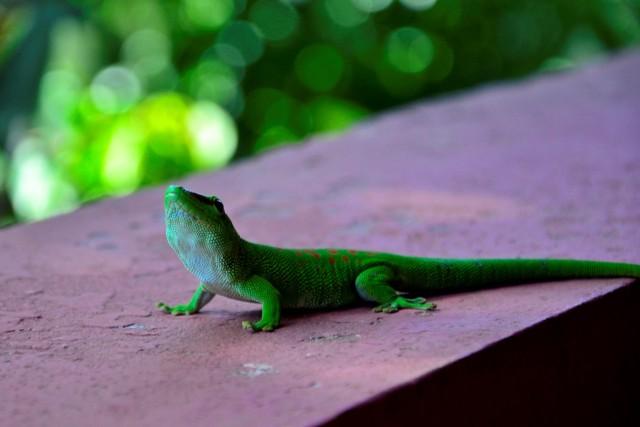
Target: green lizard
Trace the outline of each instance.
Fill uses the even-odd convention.
[[[434,310],[436,305],[420,297],[411,299],[405,294],[433,291],[475,289],[519,283],[581,278],[614,277],[640,278],[640,264],[562,259],[457,259],[423,258],[339,249],[295,250],[268,246],[249,242],[240,237],[224,210],[222,202],[215,196],[208,197],[188,191],[178,186],[168,186],[165,195],[165,216],[167,241],[184,265],[201,282],[188,304],[170,306],[161,302],[156,306],[168,314],[183,315],[196,313],[218,294],[238,300],[261,303],[263,315],[258,322],[242,321],[242,327],[255,331],[271,331],[280,325],[281,308],[335,308],[350,305],[362,300],[378,304],[373,310],[389,313],[401,309]]]

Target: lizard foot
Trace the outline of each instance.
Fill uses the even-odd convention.
[[[182,315],[187,315],[195,313],[191,308],[186,305],[182,305],[170,306],[162,302],[156,303],[156,307],[168,314],[171,314],[175,316]]]
[[[255,323],[247,320],[242,321],[242,325],[243,329],[258,332],[262,331],[269,332],[273,331],[277,326],[277,325],[269,321],[261,320]]]
[[[426,299],[420,297],[411,299],[398,296],[393,301],[379,305],[372,310],[375,312],[380,312],[391,313],[396,312],[401,309],[407,308],[420,310],[427,311],[436,309],[436,304],[426,301]]]

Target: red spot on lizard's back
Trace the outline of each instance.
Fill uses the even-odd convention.
[[[336,261],[334,257],[333,256],[329,256],[328,260],[329,264],[334,265]]]
[[[317,259],[320,259],[321,257],[321,255],[317,252],[313,250],[309,249],[308,248],[305,252]]]

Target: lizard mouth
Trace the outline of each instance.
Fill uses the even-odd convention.
[[[169,185],[166,190],[165,193],[165,201],[174,201],[178,199],[179,199],[179,197],[187,192],[184,188],[179,186],[173,185]]]
[[[186,216],[190,219],[196,221],[201,221],[200,218],[207,215],[200,205],[200,200],[203,196],[190,192],[179,186],[170,185],[165,192],[165,216],[168,218],[172,216]]]

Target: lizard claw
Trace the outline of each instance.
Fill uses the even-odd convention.
[[[272,332],[275,328],[277,326],[268,322],[259,321],[254,323],[247,320],[242,321],[242,325],[243,329],[258,332],[262,331],[267,332]]]
[[[397,296],[393,301],[385,303],[375,307],[373,310],[375,312],[381,312],[390,313],[397,312],[398,310],[407,308],[412,309],[427,311],[434,310],[436,309],[436,304],[427,301],[423,298],[408,299],[401,296]]]
[[[171,307],[166,304],[162,302],[158,302],[155,304],[156,308],[157,308],[166,313],[171,313]]]
[[[392,313],[398,311],[399,309],[397,305],[393,303],[387,303],[375,307],[372,311],[377,312]]]
[[[165,313],[170,314],[176,316],[193,314],[195,312],[186,305],[182,305],[170,306],[162,302],[157,302],[155,306]]]

